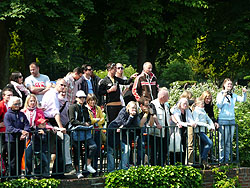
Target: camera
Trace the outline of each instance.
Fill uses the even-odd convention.
[[[227,95],[231,95],[230,96],[232,95],[232,91],[227,91]]]

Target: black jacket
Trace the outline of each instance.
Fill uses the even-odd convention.
[[[112,92],[108,93],[107,90],[111,88],[114,85],[109,76],[106,76],[101,82],[99,88],[99,95],[106,95],[106,103],[113,102],[120,102],[120,93],[119,84],[125,85],[129,85],[132,81],[131,77],[129,80],[124,80],[115,76],[114,78],[115,82],[117,85],[117,90],[114,92]]]
[[[73,104],[69,106],[68,115],[69,113],[69,120],[70,124],[74,127],[74,126],[83,125],[87,125],[84,123],[88,123],[90,124],[91,122],[88,111],[87,107],[79,105],[80,104]]]

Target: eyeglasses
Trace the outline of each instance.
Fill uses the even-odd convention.
[[[123,67],[117,67],[117,69],[119,69],[123,70],[125,68]]]
[[[20,103],[15,103],[12,105],[16,106],[20,106],[22,104]]]
[[[21,76],[18,76],[18,78],[23,78],[22,74]]]

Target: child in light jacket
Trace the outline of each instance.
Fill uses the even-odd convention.
[[[195,107],[193,111],[193,118],[197,125],[197,126],[194,131],[199,135],[200,139],[201,147],[200,145],[201,150],[200,152],[201,156],[202,164],[206,164],[206,162],[209,150],[210,150],[213,144],[213,143],[210,138],[206,135],[206,128],[208,128],[208,130],[213,130],[215,129],[213,121],[212,121],[206,113],[204,107],[204,100],[201,98],[197,98],[195,102]]]

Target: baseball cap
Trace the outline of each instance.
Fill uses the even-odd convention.
[[[35,122],[36,127],[37,126],[41,124],[43,124],[49,120],[41,118],[39,119]]]
[[[86,95],[84,91],[81,90],[77,91],[76,96],[76,97],[80,98],[81,97],[86,97]]]

